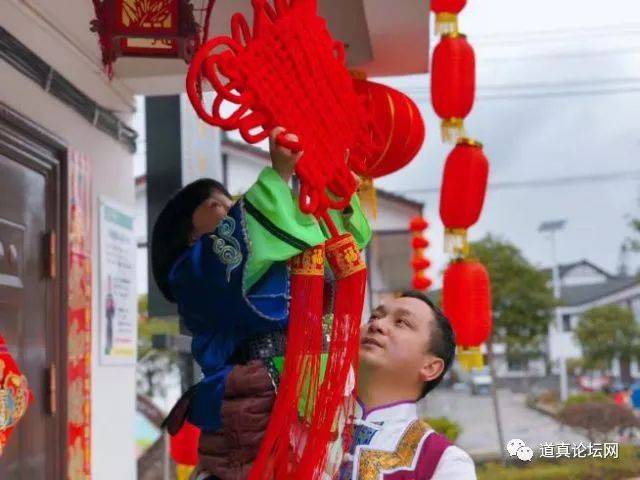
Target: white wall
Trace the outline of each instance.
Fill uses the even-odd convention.
[[[72,147],[87,155],[91,161],[93,188],[93,278],[94,292],[98,284],[98,269],[97,221],[96,208],[98,195],[104,195],[128,206],[134,207],[133,159],[131,154],[117,142],[95,128],[69,108],[44,92],[39,86],[4,63],[0,61],[0,100],[65,140]],[[93,316],[92,411],[92,480],[133,480],[136,476],[134,419],[135,409],[135,366],[119,367],[104,367],[98,364],[98,333],[97,295],[94,295]]]

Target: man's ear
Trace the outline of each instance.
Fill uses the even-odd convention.
[[[436,357],[432,355],[427,355],[423,364],[419,372],[421,381],[425,382],[433,380],[439,377],[442,373],[445,367],[444,361],[440,358]]]

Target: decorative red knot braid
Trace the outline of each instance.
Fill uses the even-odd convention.
[[[351,78],[345,66],[344,45],[331,38],[324,19],[317,15],[316,0],[275,0],[274,7],[265,0],[253,0],[254,22],[252,31],[242,14],[236,13],[231,20],[231,36],[214,37],[201,47],[194,57],[187,76],[187,93],[198,115],[206,122],[227,130],[237,130],[248,143],[256,143],[267,138],[273,127],[280,126],[286,129],[276,137],[277,144],[304,154],[295,167],[301,181],[300,208],[304,213],[310,213],[331,223],[324,215],[327,209],[342,209],[346,207],[358,184],[349,170],[363,171],[367,158],[375,149],[368,116],[362,100],[355,92]],[[204,106],[199,83],[201,77],[214,88],[216,96],[211,105]],[[225,118],[221,112],[223,104],[231,105],[234,111]],[[298,136],[298,141],[286,140],[285,135],[290,132]]]

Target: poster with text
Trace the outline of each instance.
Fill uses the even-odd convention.
[[[134,231],[134,215],[131,210],[105,198],[100,198],[99,213],[100,288],[99,293],[100,337],[99,344],[101,363],[107,365],[130,365],[136,363],[137,323],[137,309],[135,271],[136,241]]]

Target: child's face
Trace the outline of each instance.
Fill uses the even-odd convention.
[[[209,198],[202,202],[195,210],[192,217],[192,221],[194,228],[192,234],[192,241],[195,241],[205,234],[213,232],[221,221],[227,214],[232,205],[232,200],[222,193],[218,191],[214,191]]]

